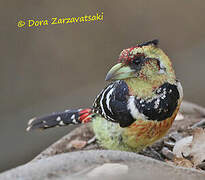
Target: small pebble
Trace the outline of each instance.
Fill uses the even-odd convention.
[[[74,148],[79,150],[80,149],[84,148],[86,146],[87,142],[82,140],[72,140],[70,143],[72,148],[73,146]]]

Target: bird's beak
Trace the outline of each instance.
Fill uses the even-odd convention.
[[[133,74],[134,70],[133,70],[128,66],[124,64],[120,63],[117,64],[111,68],[109,72],[107,74],[105,79],[106,81],[113,80],[120,80],[128,78],[133,77]]]

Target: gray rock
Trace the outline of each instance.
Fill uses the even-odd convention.
[[[54,156],[31,162],[0,174],[0,180],[13,180],[17,179],[22,180],[55,179],[57,180],[72,179],[92,179],[88,174],[96,168],[101,166],[106,163],[116,163],[123,164],[128,166],[128,173],[124,174],[114,172],[114,176],[107,177],[106,179],[139,179],[143,180],[152,179],[156,179],[177,180],[205,180],[205,174],[204,172],[193,169],[172,166],[162,162],[143,156],[139,155],[135,153],[116,151],[106,150],[92,150],[90,151],[81,151],[66,153],[61,154]],[[98,180],[106,178],[101,174]],[[113,168],[113,172],[116,168]]]

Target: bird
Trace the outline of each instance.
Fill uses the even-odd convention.
[[[122,50],[119,56],[118,61],[109,71],[106,76],[105,80],[109,82],[107,86],[97,95],[91,107],[80,109],[71,109],[42,116],[32,118],[28,123],[27,131],[38,129],[45,129],[57,126],[64,126],[72,124],[76,125],[81,124],[90,123],[94,132],[96,138],[99,145],[106,149],[115,150],[138,152],[151,145],[165,135],[171,126],[179,110],[183,97],[183,89],[181,83],[176,77],[171,61],[162,49],[159,48],[159,41],[155,38],[154,40],[136,44],[135,46]]]

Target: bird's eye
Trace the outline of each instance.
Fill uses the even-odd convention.
[[[137,58],[138,59],[134,59],[133,62],[135,65],[140,65],[141,61],[141,60]]]

